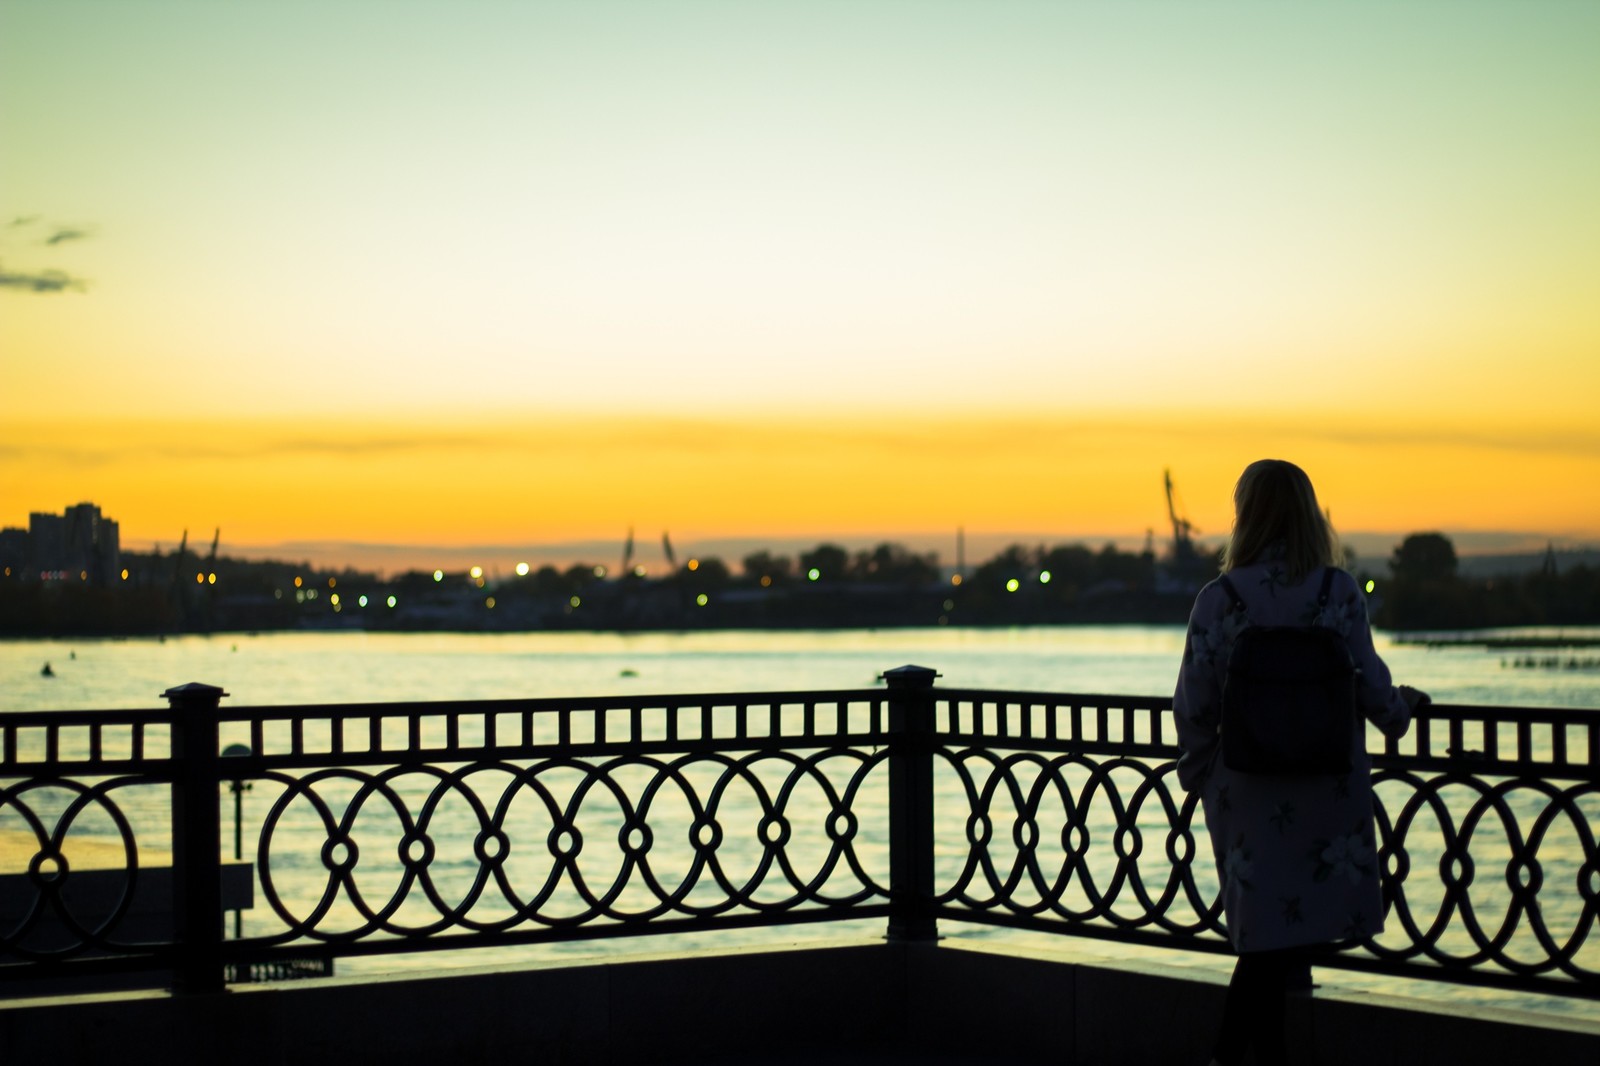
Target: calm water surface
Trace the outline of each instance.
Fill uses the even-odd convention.
[[[1102,627],[611,634],[561,633],[459,634],[284,633],[142,640],[0,641],[0,710],[159,707],[161,691],[196,680],[226,688],[231,705],[683,693],[870,687],[883,670],[912,663],[938,669],[942,685],[1064,692],[1150,695],[1171,693],[1182,651],[1181,626]],[[1380,633],[1376,643],[1397,679],[1429,691],[1438,702],[1600,708],[1600,669],[1517,669],[1516,652],[1396,645]],[[1581,631],[1591,639],[1600,637],[1600,626]],[[40,676],[47,661],[56,676]]]
[[[1149,695],[1171,693],[1185,633],[1181,626],[631,634],[443,634],[283,633],[141,640],[0,641],[0,711],[161,707],[160,692],[191,680],[222,686],[229,706],[449,699],[620,695],[872,687],[883,670],[911,663],[938,669],[942,685],[1061,692]],[[1376,642],[1397,680],[1413,684],[1445,703],[1600,708],[1600,669],[1519,669],[1514,651],[1398,645],[1381,633]],[[1551,1000],[1319,970],[1324,984],[1484,1004],[1519,1006],[1593,1018],[1600,1017],[1596,1004]],[[454,965],[705,946],[708,941],[662,937],[641,941],[599,942],[471,952]],[[839,925],[728,934],[735,943],[773,943],[839,935]],[[946,932],[966,937],[1063,945],[1063,938],[958,926]],[[416,959],[372,959],[341,962],[342,973],[442,964],[434,954]],[[1231,959],[1162,951],[1160,959],[1205,969],[1226,969]],[[1142,949],[1072,942],[1069,947],[1101,954],[1141,955]],[[846,931],[879,936],[879,923],[850,923]],[[1600,627],[1567,631],[1595,639]],[[56,676],[41,676],[47,661]]]

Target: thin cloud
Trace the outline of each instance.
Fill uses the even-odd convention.
[[[88,239],[92,234],[88,230],[73,228],[59,228],[42,242],[49,246],[53,246],[72,241]]]
[[[1437,431],[1399,429],[1395,430],[1343,431],[1329,429],[1307,434],[1342,444],[1375,449],[1401,447],[1444,447],[1542,453],[1552,452],[1589,455],[1600,454],[1600,433],[1559,431],[1520,433],[1488,429],[1483,431],[1463,430]]]
[[[166,462],[187,460],[236,462],[293,455],[320,457],[379,457],[409,453],[421,450],[468,450],[485,447],[485,442],[478,438],[454,436],[352,440],[304,438],[267,441],[256,444],[247,442],[213,443],[198,441],[117,444],[100,447],[76,445],[0,444],[0,460],[33,460],[44,459],[76,466],[93,466],[140,456]]]
[[[267,444],[258,450],[267,455],[298,454],[376,455],[437,449],[457,450],[487,447],[487,442],[480,438],[456,436],[430,436],[424,434],[413,437],[356,439],[311,438],[289,439]]]
[[[70,290],[82,292],[86,290],[88,284],[82,279],[75,278],[61,271],[49,270],[35,273],[13,272],[0,269],[0,288],[17,289],[25,292],[42,293],[56,293]]]
[[[1308,422],[1297,424],[1265,419],[1258,421],[1248,419],[1236,422],[1236,429],[1264,437],[1301,439],[1378,450],[1401,448],[1467,448],[1494,451],[1588,455],[1600,454],[1600,430],[1568,427],[1544,430],[1527,430],[1489,425],[1482,428],[1442,427],[1350,428]],[[1179,424],[1169,420],[1160,427],[1164,435],[1196,440],[1214,439],[1217,430],[1210,424]],[[1130,420],[1129,425],[1141,432],[1148,432],[1148,424]],[[1104,432],[1103,424],[1097,424],[1097,432]]]
[[[20,228],[31,224],[39,220],[41,216],[37,215],[31,215],[27,216],[17,216],[7,223],[5,228],[10,229]]]

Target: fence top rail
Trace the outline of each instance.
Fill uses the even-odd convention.
[[[784,749],[856,741],[878,744],[892,730],[884,710],[903,694],[928,702],[933,732],[1005,748],[1031,747],[1046,751],[1080,750],[1168,759],[1179,754],[1170,696],[1049,692],[931,686],[925,689],[868,688],[299,705],[217,706],[214,719],[227,738],[247,741],[253,755],[304,760],[461,759],[558,751],[592,754],[643,747],[658,750]],[[1478,773],[1540,774],[1589,780],[1600,777],[1600,709],[1433,704],[1420,711],[1404,739],[1369,739],[1375,766],[1468,769]],[[161,763],[171,759],[164,739],[178,714],[172,709],[0,712],[0,773],[13,774],[23,766],[98,767]],[[56,742],[76,729],[92,737],[89,755],[75,757]],[[120,756],[100,744],[119,730],[133,730],[132,744],[108,743]],[[43,734],[46,743],[25,756],[18,738]],[[403,725],[408,737],[401,743],[378,738],[385,728]],[[310,731],[331,729],[339,740],[308,743]],[[778,726],[791,710],[803,712],[804,727]],[[425,722],[445,722],[444,739],[426,736]],[[346,737],[352,728],[373,738],[352,744]],[[289,740],[271,738],[272,729],[290,730]],[[499,729],[495,722],[522,722],[518,728]]]
[[[1480,774],[1524,775],[1531,771],[1549,777],[1600,780],[1600,710],[1580,708],[1517,707],[1457,704],[1431,704],[1416,713],[1411,727],[1403,738],[1384,738],[1369,730],[1368,744],[1375,766],[1476,772]],[[933,693],[937,733],[995,747],[1063,752],[1119,753],[1168,759],[1180,755],[1170,697],[936,688]]]
[[[556,697],[364,702],[311,704],[218,705],[217,721],[230,722],[308,718],[428,717],[496,714],[647,710],[690,708],[761,707],[788,705],[881,702],[891,697],[888,688],[796,690]],[[0,711],[0,729],[135,723],[166,724],[175,716],[170,707],[128,709],[40,710]]]
[[[30,729],[48,727],[102,726],[110,724],[123,725],[165,725],[172,721],[174,712],[168,707],[129,709],[68,709],[0,711],[0,730]]]
[[[567,712],[614,712],[689,709],[768,707],[793,705],[880,702],[890,697],[887,689],[857,689],[648,694],[583,697],[554,697],[289,705],[227,706],[219,708],[219,721],[281,720],[299,718],[349,718],[471,716],[491,714],[543,714]]]
[[[256,705],[219,704],[218,722],[275,721],[316,718],[427,717],[497,714],[734,708],[885,702],[895,698],[894,690],[877,687],[856,689],[790,690],[420,701],[382,701],[351,703]],[[1171,695],[1079,693],[935,686],[926,691],[937,704],[976,704],[1082,708],[1088,710],[1168,712],[1173,708]],[[1434,703],[1414,716],[1418,722],[1459,720],[1572,725],[1600,728],[1600,708],[1540,707]],[[166,724],[175,717],[171,708],[0,710],[0,730],[116,724]]]
[[[1075,693],[935,686],[931,691],[935,699],[942,702],[1000,703],[1041,706],[1080,706],[1086,708],[1123,710],[1171,711],[1173,700],[1172,695],[1150,695],[1091,693]],[[1489,718],[1499,721],[1574,724],[1587,725],[1600,722],[1600,708],[1457,704],[1434,702],[1416,715],[1416,719]]]

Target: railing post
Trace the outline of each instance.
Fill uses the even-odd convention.
[[[887,936],[890,941],[936,941],[938,925],[932,911],[933,883],[933,754],[934,722],[932,689],[937,673],[929,668],[909,665],[889,670],[882,675],[889,690],[889,727],[892,745],[889,759],[890,917]]]
[[[220,699],[227,694],[219,687],[191,682],[163,692],[172,710],[172,754],[176,767],[172,790],[172,826],[174,930],[177,954],[175,989],[187,993],[221,992],[225,987],[222,954],[224,919],[221,886],[221,824],[219,806],[218,712]]]

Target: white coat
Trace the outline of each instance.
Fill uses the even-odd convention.
[[[1179,782],[1189,791],[1199,790],[1220,878],[1228,934],[1236,952],[1263,951],[1359,938],[1382,931],[1383,919],[1369,756],[1358,742],[1350,773],[1300,777],[1244,774],[1227,769],[1220,754],[1227,740],[1220,731],[1221,688],[1233,640],[1248,625],[1320,625],[1344,635],[1360,674],[1358,701],[1362,714],[1389,736],[1402,735],[1410,725],[1410,709],[1374,648],[1364,597],[1349,573],[1336,571],[1326,608],[1318,610],[1317,598],[1323,574],[1319,569],[1297,583],[1289,581],[1282,563],[1266,562],[1236,568],[1227,575],[1244,603],[1242,612],[1216,580],[1201,590],[1193,606],[1174,704],[1178,740],[1183,752],[1178,768]]]

